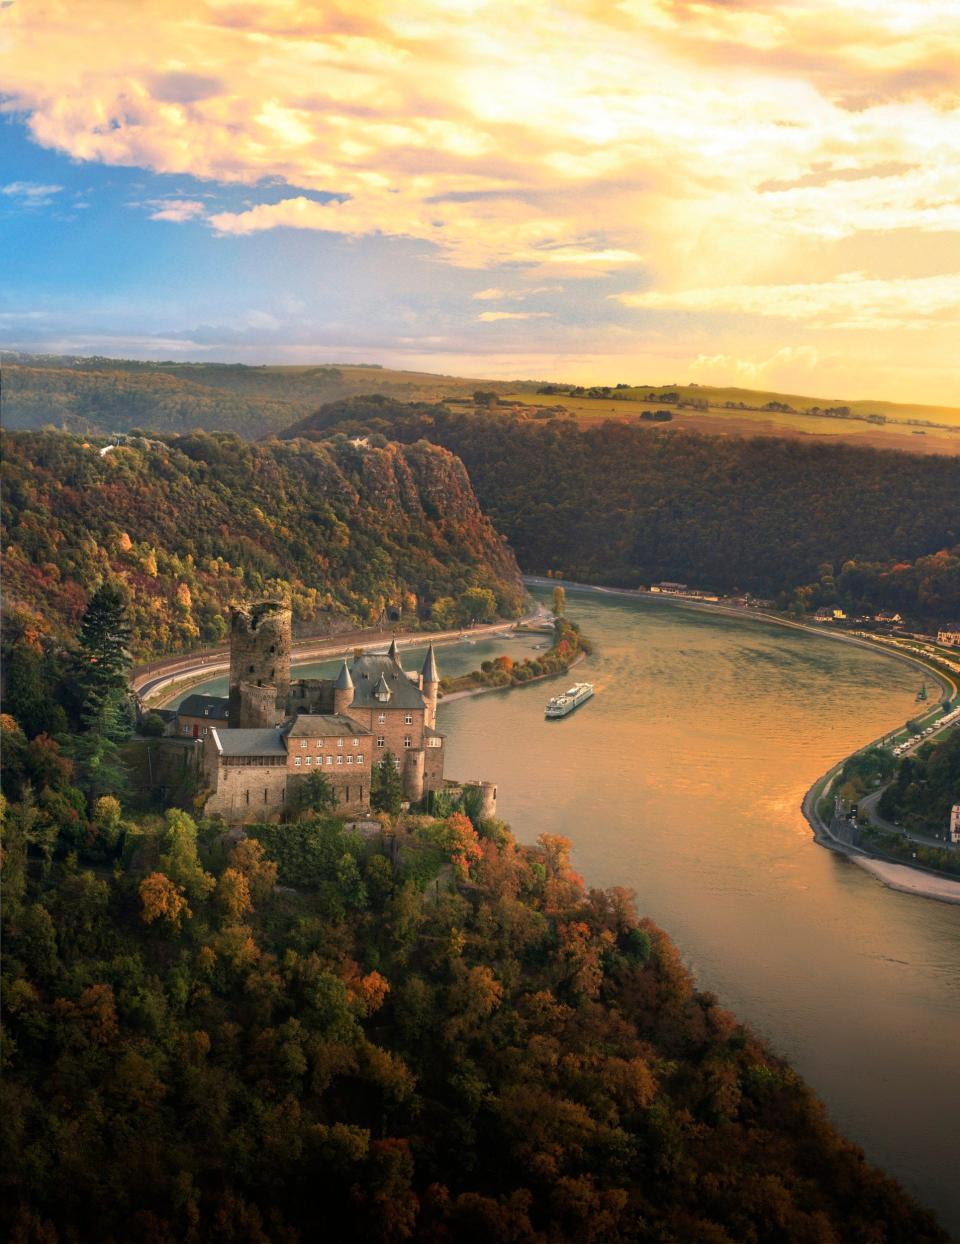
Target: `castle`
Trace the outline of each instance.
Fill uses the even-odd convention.
[[[419,672],[404,671],[395,639],[385,655],[357,654],[351,663],[344,659],[336,678],[294,680],[290,678],[291,610],[275,602],[264,602],[232,613],[229,697],[191,696],[182,703],[177,730],[202,740],[203,781],[209,793],[204,810],[232,821],[259,819],[281,811],[300,781],[319,770],[334,788],[338,811],[359,816],[369,811],[371,777],[375,768],[389,753],[401,774],[404,800],[417,805],[446,785],[444,774],[444,736],[435,728],[440,676],[432,643]],[[492,784],[481,783],[485,812],[494,815],[496,791]]]

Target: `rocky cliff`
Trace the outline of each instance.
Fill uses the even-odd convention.
[[[137,654],[187,649],[224,638],[224,610],[231,600],[277,591],[291,597],[296,625],[308,627],[327,614],[372,622],[385,610],[403,613],[404,622],[430,623],[433,602],[443,598],[445,613],[470,589],[487,590],[497,611],[507,617],[518,611],[522,592],[514,556],[480,510],[462,463],[448,451],[428,444],[355,444],[342,437],[319,444],[249,444],[233,436],[200,434],[159,440],[135,439],[110,449],[64,433],[20,433],[4,435],[3,534],[6,606],[14,625],[66,635],[73,629],[91,591],[106,575],[121,578],[131,590]]]

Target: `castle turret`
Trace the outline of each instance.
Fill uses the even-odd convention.
[[[253,728],[273,726],[281,719],[290,687],[291,631],[291,610],[278,601],[264,601],[247,608],[234,608],[231,613],[230,636],[229,725],[236,728]]]
[[[435,729],[440,678],[433,644],[430,643],[421,674],[421,690],[423,694],[425,703],[425,714],[424,725]]]
[[[395,635],[392,639],[387,655],[390,659],[402,669],[402,666]]]
[[[334,713],[339,714],[346,714],[352,704],[354,696],[354,686],[346,659],[344,659],[337,678],[334,683]]]

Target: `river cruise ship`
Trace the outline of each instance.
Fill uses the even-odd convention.
[[[577,683],[561,695],[551,698],[546,705],[545,714],[546,718],[558,718],[566,716],[595,694],[593,684],[585,683]]]

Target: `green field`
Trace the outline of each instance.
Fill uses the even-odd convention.
[[[917,406],[878,401],[829,401],[790,394],[694,386],[679,386],[624,388],[602,397],[563,393],[533,394],[516,389],[499,400],[506,404],[563,408],[582,423],[611,419],[638,420],[656,410],[668,410],[673,417],[670,423],[650,422],[650,428],[686,429],[704,433],[741,436],[776,435],[800,438],[822,436],[880,448],[894,448],[910,452],[960,454],[960,408]],[[850,411],[845,415],[811,412],[812,407],[826,408],[843,406]],[[793,409],[770,410],[762,408],[771,401]]]

